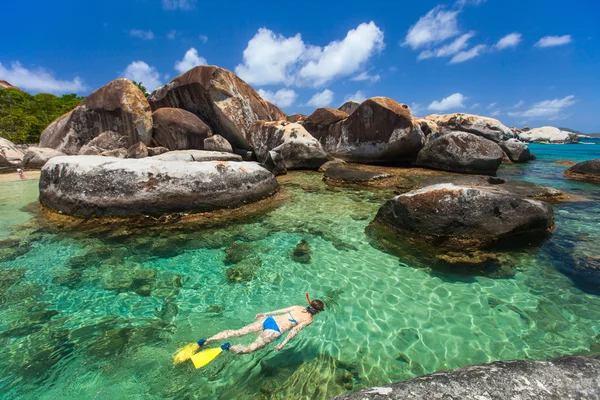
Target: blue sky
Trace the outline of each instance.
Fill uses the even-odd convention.
[[[345,1],[341,2],[304,1],[300,2],[205,2],[198,0],[105,0],[100,2],[31,0],[27,2],[8,2],[3,5],[0,52],[0,78],[31,92],[76,92],[86,94],[116,78],[123,76],[143,81],[150,89],[167,82],[189,67],[204,63],[221,66],[236,72],[262,94],[290,114],[297,112],[309,114],[318,106],[338,107],[348,98],[359,100],[374,96],[386,96],[411,106],[415,115],[424,116],[434,113],[465,112],[496,117],[509,126],[566,126],[586,132],[600,132],[600,2],[596,0],[481,0],[390,2]]]

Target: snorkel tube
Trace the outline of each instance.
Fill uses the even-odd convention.
[[[309,296],[309,293],[307,292],[305,293],[306,297],[306,298],[310,307],[311,304],[311,300]]]

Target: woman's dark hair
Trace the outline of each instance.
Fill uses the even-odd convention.
[[[325,309],[324,304],[321,300],[315,299],[310,302],[310,306],[318,312],[320,312],[324,310]]]

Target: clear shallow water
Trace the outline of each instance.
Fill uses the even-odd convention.
[[[222,228],[117,228],[101,233],[48,229],[38,225],[35,215],[19,209],[38,198],[35,181],[0,184],[0,224],[4,247],[0,251],[0,392],[2,398],[82,399],[155,398],[327,398],[345,391],[402,380],[440,370],[496,360],[518,359],[542,359],[566,354],[595,352],[600,349],[600,300],[597,283],[577,269],[583,265],[598,265],[600,232],[597,216],[600,211],[599,186],[563,180],[564,166],[551,163],[558,159],[581,160],[600,157],[600,145],[531,145],[539,160],[526,166],[503,166],[500,176],[546,184],[589,199],[555,207],[557,231],[543,246],[510,255],[516,275],[509,279],[435,273],[406,249],[406,257],[394,257],[372,247],[363,231],[384,201],[393,195],[389,190],[361,191],[326,187],[318,173],[292,173],[281,181],[289,198],[267,214]],[[191,365],[172,366],[171,355],[180,346],[225,329],[238,328],[252,321],[255,314],[304,302],[304,290],[325,301],[328,309],[279,353],[270,346],[252,355],[223,354],[203,370],[195,371]],[[289,255],[303,238],[311,245],[310,264],[295,262]],[[230,283],[227,272],[232,277],[254,276],[250,281]]]

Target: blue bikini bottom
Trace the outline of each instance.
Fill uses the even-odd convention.
[[[269,316],[264,320],[263,324],[263,328],[265,331],[268,330],[277,331],[275,332],[281,333],[280,329],[277,323],[273,317]]]

